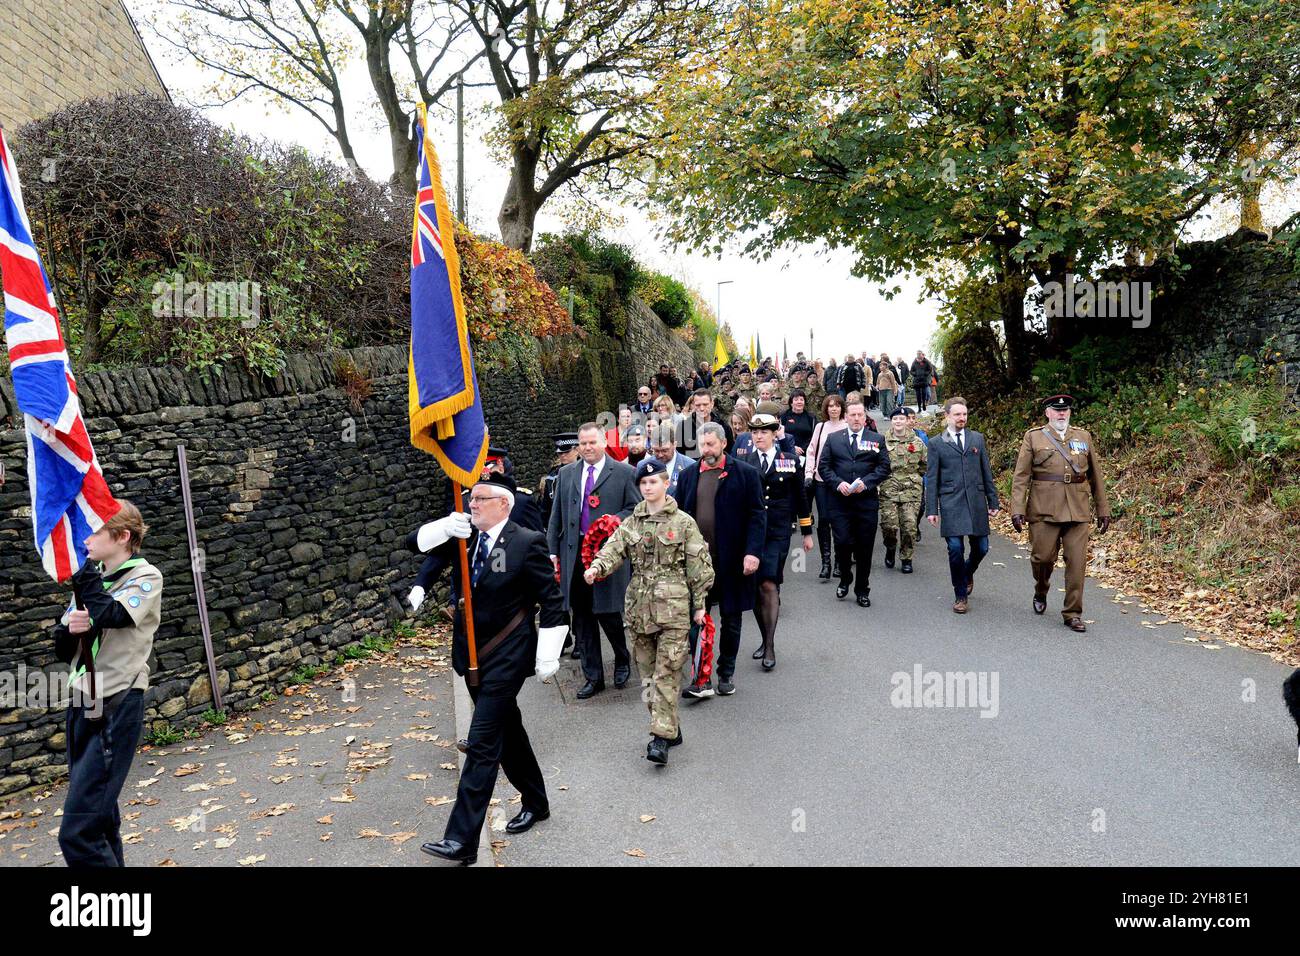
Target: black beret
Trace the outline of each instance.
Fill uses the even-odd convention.
[[[638,483],[645,477],[653,475],[665,474],[668,470],[666,465],[657,458],[649,455],[638,464],[635,475],[635,479]]]

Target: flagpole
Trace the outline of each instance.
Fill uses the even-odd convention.
[[[468,648],[468,668],[466,676],[466,684],[471,687],[479,687],[479,679],[477,653],[472,602],[472,583],[470,574],[466,539],[457,538],[461,578],[461,590],[464,622]],[[463,513],[463,489],[459,482],[452,480],[452,485],[454,508],[457,513]]]

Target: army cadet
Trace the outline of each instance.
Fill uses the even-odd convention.
[[[754,613],[764,642],[753,654],[753,659],[761,659],[764,671],[771,671],[775,666],[774,638],[779,616],[779,592],[786,558],[789,551],[792,526],[797,516],[804,552],[810,551],[813,546],[811,512],[803,487],[804,474],[796,453],[775,447],[781,423],[773,414],[758,413],[750,421],[751,445],[735,451],[737,459],[758,469],[763,487],[767,521],[765,540],[757,572],[758,592]]]
[[[541,514],[543,528],[549,527],[550,513],[554,502],[556,478],[561,467],[577,459],[578,437],[576,432],[561,432],[555,434],[553,438],[556,454],[555,465],[542,479],[534,496]]]
[[[756,404],[758,399],[757,388],[752,375],[748,368],[744,367],[740,373],[738,381],[731,393],[733,401],[740,398],[746,398]]]
[[[890,419],[890,428],[884,436],[890,464],[890,475],[879,486],[880,526],[886,550],[884,562],[886,568],[894,568],[897,549],[902,573],[913,573],[912,559],[915,545],[916,517],[923,499],[923,482],[927,469],[927,445],[919,439],[909,425],[908,408],[899,406],[893,409]]]
[[[806,396],[806,407],[815,417],[819,416],[822,402],[826,394],[821,375],[807,375],[803,386]]]
[[[707,543],[694,520],[667,493],[667,466],[655,456],[641,461],[635,475],[643,499],[607,540],[583,576],[589,585],[613,572],[626,561],[631,562],[632,576],[626,594],[624,620],[633,637],[635,655],[651,714],[651,739],[647,747],[647,759],[658,765],[667,764],[667,749],[684,741],[678,718],[678,701],[691,624],[703,625],[708,592],[715,578]]]
[[[1048,424],[1025,432],[1015,467],[1012,491],[1012,522],[1018,533],[1028,519],[1032,569],[1035,583],[1032,609],[1042,615],[1058,551],[1064,551],[1066,592],[1063,613],[1064,624],[1079,633],[1087,631],[1081,615],[1088,541],[1090,534],[1089,488],[1095,505],[1099,533],[1109,529],[1110,511],[1103,478],[1092,437],[1086,430],[1069,424],[1074,401],[1069,395],[1055,395],[1043,401]]]

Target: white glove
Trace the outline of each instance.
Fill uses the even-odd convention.
[[[408,596],[408,601],[413,612],[418,612],[425,599],[426,592],[424,588],[417,585],[412,588]]]
[[[466,539],[471,535],[472,527],[469,515],[463,512],[454,512],[442,518],[425,524],[417,531],[417,546],[422,553],[427,553],[452,538]]]
[[[537,677],[542,680],[547,679],[558,672],[560,655],[568,629],[567,624],[549,627],[543,627],[539,629],[537,652],[535,664]]]

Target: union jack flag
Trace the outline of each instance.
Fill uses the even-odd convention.
[[[60,324],[56,302],[36,249],[21,194],[16,164],[0,127],[0,280],[3,284],[5,334],[15,395],[25,423],[35,544],[47,574],[61,582],[77,571],[86,556],[84,542],[121,508],[108,489],[84,424]]]
[[[435,253],[445,260],[442,239],[438,226],[438,217],[435,194],[426,150],[421,147],[418,176],[419,187],[417,193],[411,259],[412,268],[423,264],[430,253]],[[423,125],[420,129],[423,141]]]

